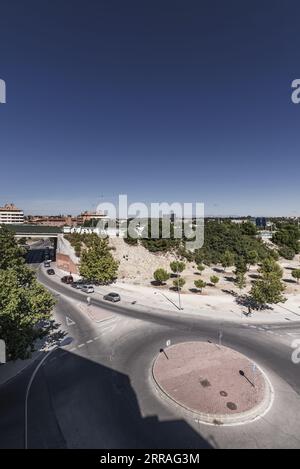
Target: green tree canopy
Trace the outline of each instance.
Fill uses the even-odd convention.
[[[218,276],[212,275],[210,278],[211,283],[215,285],[217,285],[217,284],[219,281],[220,280]]]
[[[205,270],[205,266],[202,264],[198,264],[197,266],[197,270],[201,273]]]
[[[201,291],[202,293],[203,288],[207,287],[206,286],[206,282],[205,282],[201,279],[197,279],[199,280],[195,280],[194,283],[195,287]]]
[[[169,273],[164,269],[163,268],[159,268],[154,272],[153,276],[156,282],[160,283],[161,285],[164,281],[165,283],[170,277]]]
[[[266,304],[275,304],[286,301],[282,294],[284,292],[285,288],[277,274],[272,273],[268,273],[265,277],[254,282],[250,292],[250,297],[261,308]]]
[[[180,289],[184,286],[186,282],[184,278],[180,277],[173,280],[173,286],[178,289]]]
[[[245,274],[242,272],[237,272],[236,275],[235,283],[240,290],[241,290],[246,287],[246,285]]]
[[[170,267],[173,273],[182,273],[184,271],[185,267],[185,263],[180,261],[173,261],[170,263]]]
[[[253,250],[248,250],[250,251],[247,251],[245,256],[245,260],[249,267],[254,265],[257,264],[258,260],[259,260],[258,256],[257,251]]]
[[[262,263],[258,271],[263,277],[267,277],[269,274],[273,274],[277,276],[278,278],[282,278],[283,274],[283,271],[279,264],[272,258],[268,256]]]
[[[221,260],[221,264],[223,267],[225,269],[234,265],[235,259],[235,257],[233,253],[228,250],[227,249],[223,255],[222,254]]]
[[[0,225],[0,269],[4,269],[4,270],[9,268],[18,267],[24,264],[25,260],[24,259],[24,251],[22,247],[18,245],[15,240],[13,232],[8,229],[5,225]]]
[[[33,350],[37,339],[41,339],[47,335],[54,327],[53,322],[50,321],[51,316],[51,312],[55,302],[52,296],[42,285],[37,282],[35,273],[24,264],[23,250],[18,245],[14,238],[13,234],[5,227],[0,227],[0,338],[4,340],[6,344],[7,356],[9,360],[14,360],[18,358],[28,358]]]
[[[297,280],[297,283],[299,283],[300,277],[300,269],[296,269],[292,271],[292,274],[293,278]]]
[[[91,281],[103,284],[109,284],[117,277],[118,263],[112,256],[107,240],[96,236],[91,242],[89,247],[82,252],[79,269],[81,276]]]
[[[247,271],[247,266],[245,258],[242,256],[237,256],[235,260],[235,274],[245,274]]]

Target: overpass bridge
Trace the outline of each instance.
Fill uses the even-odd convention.
[[[58,236],[63,234],[63,228],[54,226],[22,224],[6,224],[5,226],[14,233],[15,237],[19,239],[22,238],[40,238],[44,239],[49,238],[58,238]]]
[[[17,224],[13,225],[9,224],[4,225],[14,233],[15,238],[19,239],[22,238],[26,238],[47,240],[47,239],[51,240],[53,247],[53,255],[52,260],[56,260],[57,266],[67,272],[78,273],[77,265],[78,263],[78,259],[69,245],[64,238],[63,234],[65,229],[61,227],[43,225]],[[43,260],[43,256],[44,248],[40,248],[40,256],[37,255],[37,249],[34,253],[30,251],[33,255],[34,260],[31,262],[35,262],[39,256],[40,261]]]

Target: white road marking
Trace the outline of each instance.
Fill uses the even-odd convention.
[[[103,327],[100,333],[103,334],[107,332],[111,331],[115,329],[115,325],[111,325],[113,326],[108,326],[104,328]]]
[[[78,349],[84,347],[85,345],[85,343],[81,343],[83,344],[78,345],[77,349],[78,347]]]
[[[89,344],[93,342],[93,339],[91,339],[86,342],[88,344]]]
[[[66,317],[66,322],[67,326],[75,325],[75,322],[67,316]]]
[[[44,363],[47,358],[55,351],[57,350],[57,346],[55,348],[48,352],[38,364],[33,373],[30,379],[26,390],[25,401],[25,425],[24,440],[24,444],[26,450],[28,446],[28,399],[31,386],[34,380],[36,375],[40,368]]]

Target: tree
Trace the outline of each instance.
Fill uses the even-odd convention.
[[[51,294],[41,285],[37,282],[35,272],[27,267],[24,263],[23,250],[19,247],[14,238],[13,233],[4,227],[0,227],[0,338],[5,341],[8,360],[23,359],[28,358],[34,349],[36,340],[43,338],[56,327],[51,318],[51,312],[54,305],[55,301]]]
[[[235,257],[234,259],[234,254],[228,250],[226,250],[221,259],[221,264],[223,267],[225,272],[226,268],[230,267],[234,265]]]
[[[201,293],[203,289],[204,288],[206,287],[206,282],[205,282],[201,279],[197,280],[195,280],[194,283],[195,287],[200,290]]]
[[[241,290],[246,287],[246,285],[245,274],[241,272],[237,272],[236,276],[235,283],[238,287]]]
[[[289,251],[289,256],[294,251],[295,253],[299,253],[300,249],[299,243],[300,237],[300,229],[296,224],[284,223],[279,225],[279,229],[273,234],[272,241],[276,244],[281,248],[286,247],[290,248],[293,251]]]
[[[235,274],[245,274],[247,271],[247,265],[244,257],[242,256],[237,256],[236,260],[235,261]]]
[[[210,280],[213,285],[216,286],[219,281],[219,277],[214,275],[210,277]]]
[[[30,271],[25,265],[18,269],[9,268],[5,270],[0,270],[0,337],[5,341],[6,345],[7,356],[9,360],[14,360],[18,358],[24,359],[29,357],[34,348],[36,340],[44,338],[52,329],[53,325],[50,321],[52,309],[55,303],[55,301],[51,294],[40,284],[36,280],[34,272]]]
[[[167,281],[170,277],[169,273],[165,270],[163,268],[159,268],[154,272],[153,276],[156,282],[157,282],[160,284]]]
[[[4,225],[0,226],[0,269],[5,269],[17,267],[23,265],[25,261],[23,255],[24,257],[24,252],[23,248],[16,243],[13,232]]]
[[[180,277],[175,279],[174,278],[173,283],[174,287],[178,290],[182,288],[185,284],[186,282],[184,278]]]
[[[103,284],[110,284],[117,276],[118,266],[118,262],[114,259],[112,255],[106,239],[102,239],[97,236],[92,241],[90,247],[85,249],[82,254],[79,268],[81,276],[91,281]]]
[[[282,269],[273,258],[269,257],[262,262],[262,263],[258,271],[264,277],[268,276],[269,274],[273,274],[277,276],[279,279],[282,278],[283,274],[283,270]]]
[[[250,267],[256,264],[257,264],[258,260],[258,256],[257,251],[253,250],[251,250],[247,252],[246,251],[245,260],[248,265],[248,269],[249,271]]]
[[[292,271],[292,275],[294,279],[295,278],[297,281],[297,283],[299,283],[300,277],[300,269],[296,269]]]
[[[172,271],[172,272],[178,274],[178,273],[182,273],[185,268],[185,263],[180,261],[173,261],[170,263],[170,267]]]
[[[202,273],[205,269],[205,266],[202,264],[198,264],[197,266],[197,270],[198,270],[201,275]]]
[[[275,304],[286,301],[282,294],[284,292],[285,288],[277,274],[273,272],[274,273],[269,273],[262,278],[254,282],[250,292],[250,298],[261,308],[266,304]]]
[[[296,254],[295,250],[292,248],[288,246],[282,245],[278,251],[278,254],[282,257],[288,260],[293,260]]]

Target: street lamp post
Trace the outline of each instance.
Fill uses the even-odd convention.
[[[181,301],[180,288],[179,281],[178,283],[180,276],[178,270],[178,264],[177,265],[176,276],[178,284],[177,282],[177,286],[178,296],[179,306],[179,310],[182,310],[183,309],[181,305]],[[173,252],[176,262],[177,260],[177,264],[178,262],[178,258],[176,254],[174,253]]]

